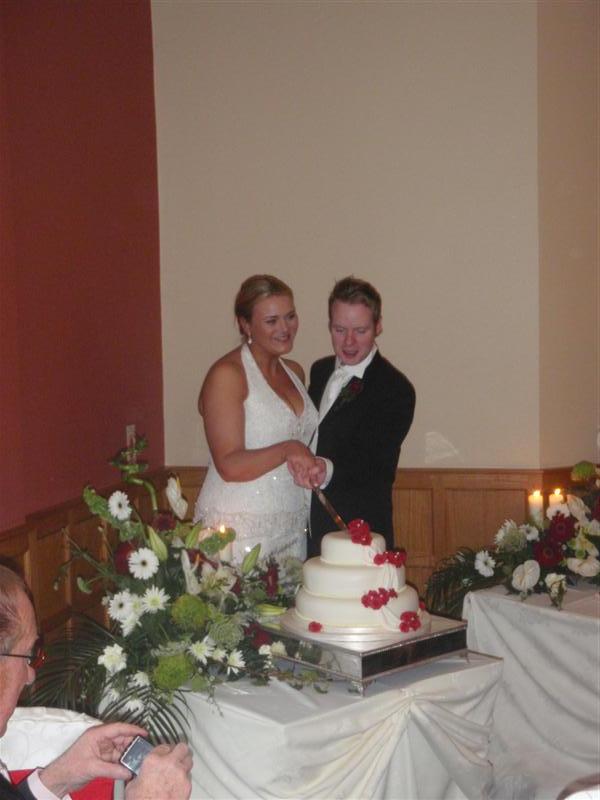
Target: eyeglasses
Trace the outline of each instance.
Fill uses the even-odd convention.
[[[47,655],[40,638],[34,645],[31,654],[0,653],[0,657],[13,657],[26,659],[28,664],[32,669],[37,670],[43,665],[46,660]]]

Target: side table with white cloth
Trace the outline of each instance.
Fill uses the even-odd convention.
[[[486,798],[493,779],[492,767],[487,757],[493,710],[502,669],[502,661],[472,653],[469,657],[449,657],[383,677],[369,686],[364,698],[350,692],[346,681],[330,682],[328,692],[321,695],[309,686],[300,691],[283,682],[273,681],[266,687],[256,687],[246,679],[218,687],[215,706],[202,695],[189,695],[190,740],[194,753],[192,798],[346,798],[388,798],[392,800]]]
[[[521,785],[513,795],[521,800],[530,797],[555,799],[568,782],[588,776],[591,784],[600,771],[600,598],[597,587],[569,588],[565,595],[561,611],[552,606],[547,595],[534,595],[523,601],[516,595],[508,594],[503,586],[467,594],[463,609],[463,617],[468,620],[467,643],[468,647],[504,658],[504,670],[494,716],[493,736],[490,756],[495,765],[497,783],[502,786],[502,776]],[[498,796],[505,800],[513,796],[506,787]]]

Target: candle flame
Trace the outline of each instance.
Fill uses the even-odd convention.
[[[224,534],[226,531],[226,529],[224,525],[221,525],[219,528],[219,532],[222,534]]]
[[[539,498],[541,495],[541,490],[537,489],[532,492],[532,497],[537,498]]]
[[[556,488],[553,493],[556,497],[561,496],[562,492],[561,488]]]

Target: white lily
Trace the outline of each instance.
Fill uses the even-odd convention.
[[[200,595],[201,587],[196,574],[198,567],[198,562],[192,566],[187,550],[183,549],[181,551],[181,562],[186,588],[186,592],[191,595]]]
[[[184,520],[188,509],[188,504],[182,495],[180,482],[178,477],[172,476],[167,480],[166,493],[167,499],[171,508],[174,513],[180,520]]]

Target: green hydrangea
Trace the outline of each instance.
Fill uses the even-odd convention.
[[[217,646],[229,650],[234,649],[243,638],[243,627],[233,618],[227,618],[221,621],[218,621],[212,624],[209,631],[210,636]]]
[[[585,482],[590,480],[595,477],[596,473],[595,465],[589,461],[581,461],[573,466],[571,473],[571,480],[575,482]]]
[[[210,617],[210,609],[209,605],[198,597],[188,594],[183,594],[173,604],[171,610],[171,616],[175,624],[183,630],[190,631],[195,631],[202,630]]]
[[[157,664],[152,673],[152,679],[154,684],[160,689],[167,691],[174,691],[189,680],[194,673],[194,668],[188,657],[183,653],[160,657]]]

